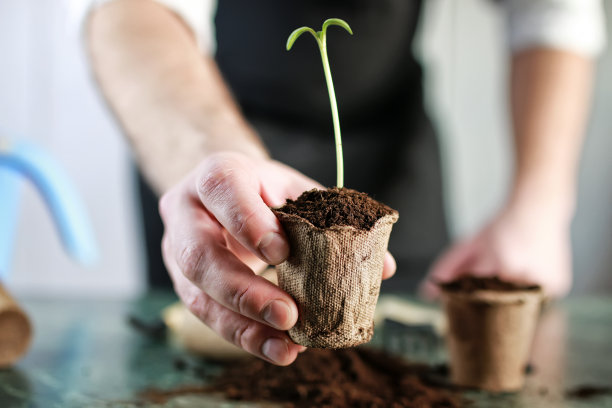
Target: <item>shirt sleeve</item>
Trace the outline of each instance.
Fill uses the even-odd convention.
[[[595,56],[602,52],[606,44],[606,27],[602,0],[506,0],[501,2],[507,13],[507,35],[510,47],[514,52],[533,47],[543,46],[571,51],[586,56]]]
[[[151,0],[164,6],[176,14],[186,25],[193,33],[199,48],[203,53],[211,55],[215,53],[216,44],[214,24],[214,20],[217,4],[217,0]],[[119,0],[94,0],[94,7],[113,1]]]

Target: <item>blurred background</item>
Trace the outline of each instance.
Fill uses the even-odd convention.
[[[92,268],[84,268],[72,262],[63,251],[48,211],[34,189],[29,186],[24,189],[18,222],[11,273],[6,283],[15,293],[40,296],[125,297],[137,295],[145,289],[142,231],[137,212],[129,149],[98,91],[87,66],[81,31],[89,0],[5,0],[0,2],[0,137],[23,137],[36,142],[52,154],[65,168],[84,200],[91,218],[101,253],[100,261]],[[416,49],[426,69],[427,106],[440,134],[444,160],[446,205],[453,237],[469,235],[500,206],[508,185],[511,168],[510,143],[506,111],[507,71],[507,52],[504,35],[504,18],[493,2],[482,0],[429,0]],[[572,231],[575,279],[573,294],[612,292],[612,184],[608,181],[612,170],[612,121],[606,109],[612,102],[612,73],[612,53],[607,51],[600,58],[591,117],[580,169],[578,205]],[[605,2],[608,23],[612,20],[612,3]],[[612,35],[608,30],[608,44],[612,44]]]

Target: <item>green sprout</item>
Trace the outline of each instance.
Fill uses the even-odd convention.
[[[343,20],[336,18],[332,18],[327,20],[323,23],[321,31],[315,32],[311,27],[301,27],[293,31],[287,40],[286,49],[290,50],[299,36],[306,32],[312,34],[318,44],[323,64],[323,68],[329,93],[334,129],[336,150],[337,166],[337,187],[342,188],[344,183],[343,170],[343,162],[342,145],[338,111],[329,63],[327,53],[326,33],[328,26],[335,25],[342,27],[352,35],[352,31],[349,25]]]

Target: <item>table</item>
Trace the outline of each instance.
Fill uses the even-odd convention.
[[[21,303],[32,318],[35,329],[35,337],[29,354],[13,368],[0,371],[0,408],[23,407],[139,407],[136,397],[139,392],[150,387],[169,389],[177,386],[202,383],[202,373],[213,375],[220,370],[220,366],[189,355],[164,339],[156,339],[142,334],[126,323],[127,315],[134,314],[146,318],[155,318],[163,307],[176,300],[171,293],[151,293],[138,300],[57,300],[25,299]],[[471,407],[612,407],[612,393],[586,399],[566,397],[566,391],[581,386],[612,386],[612,298],[595,297],[569,298],[552,306],[543,314],[534,345],[532,364],[534,368],[523,391],[516,394],[493,395],[481,392],[467,392],[466,397],[473,402]],[[155,406],[172,407],[244,407],[257,405],[225,402],[217,397],[192,395],[177,398]],[[445,358],[441,341],[437,354],[441,360]],[[200,370],[184,369],[185,364]]]

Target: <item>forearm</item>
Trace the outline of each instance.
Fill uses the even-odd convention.
[[[104,94],[130,141],[141,168],[158,193],[164,192],[184,176],[204,157],[217,151],[230,150],[242,152],[252,157],[266,157],[267,153],[256,135],[243,118],[224,83],[213,59],[200,53],[190,32],[174,14],[156,3],[146,0],[113,1],[94,11],[88,23],[87,39],[93,70]]]
[[[574,211],[577,168],[587,118],[593,74],[593,63],[590,59],[566,52],[547,49],[533,49],[516,54],[512,61],[511,90],[511,100],[516,160],[515,175],[510,199],[511,203],[539,202],[552,207],[564,216],[571,217]]]

